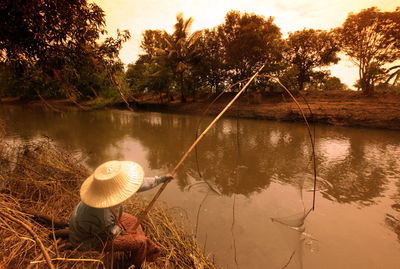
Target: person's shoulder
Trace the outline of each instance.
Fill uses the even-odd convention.
[[[87,214],[94,214],[92,215],[104,214],[104,213],[106,210],[106,208],[98,208],[92,207],[86,204],[82,201],[80,201],[80,202],[77,206],[77,211],[80,212]]]

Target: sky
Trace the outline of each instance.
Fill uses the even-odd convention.
[[[148,29],[160,29],[171,33],[176,20],[176,14],[182,12],[185,19],[193,17],[194,21],[192,27],[193,31],[214,27],[224,22],[225,14],[231,10],[253,13],[267,17],[271,16],[275,18],[275,24],[280,28],[285,38],[287,33],[308,28],[327,30],[342,25],[349,13],[357,13],[363,9],[375,6],[384,11],[394,11],[396,7],[400,5],[400,0],[332,0],[326,1],[304,0],[185,0],[93,0],[106,12],[106,27],[109,35],[115,36],[117,29],[130,31],[131,39],[123,45],[120,55],[121,60],[126,64],[133,63],[141,52],[140,47],[142,32]],[[343,55],[341,55],[342,60],[336,65],[330,67],[332,74],[338,77],[351,88],[358,77],[358,72],[353,63]]]

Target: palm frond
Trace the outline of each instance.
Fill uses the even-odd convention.
[[[385,82],[385,84],[389,84],[389,83],[393,78],[393,82],[392,85],[396,85],[400,78],[400,65],[397,65],[390,68],[385,72],[388,73],[391,71],[396,70],[396,71],[389,75],[388,79]]]

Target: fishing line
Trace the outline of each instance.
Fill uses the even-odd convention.
[[[314,179],[313,186],[313,193],[312,210],[314,211],[315,209],[316,191],[317,175],[315,147],[315,124],[314,127],[314,138],[310,127],[310,126],[306,117],[303,110],[297,100],[286,86],[283,85],[278,78],[269,75],[265,75],[268,77],[277,82],[289,95],[295,103],[300,111],[303,119],[307,127],[312,149]],[[311,115],[313,115],[310,107],[307,101],[306,103],[311,113]]]
[[[170,174],[174,176],[178,168],[180,167],[200,141],[206,134],[211,128],[222,116],[240,96],[249,86],[251,82],[255,79],[264,68],[266,64],[265,62],[242,88],[217,116],[214,119],[208,126],[200,135],[183,155],[182,157]],[[277,78],[271,76],[267,76],[275,81],[281,86],[282,86],[294,101],[299,109],[305,122],[306,123],[312,147],[312,153],[314,157],[314,184],[313,207],[313,211],[315,207],[316,174],[316,166],[315,155],[314,142],[310,127],[303,111],[296,99],[292,94]],[[168,181],[164,182],[160,189],[158,191],[143,212],[139,214],[138,219],[133,228],[135,231],[143,219],[147,214],[170,181],[169,179]]]
[[[231,85],[225,89],[215,97],[211,103],[210,102],[204,111],[203,109],[203,111],[198,122],[198,124],[196,130],[195,139],[197,139],[199,135],[201,124],[205,116],[213,104],[221,97],[227,92],[240,83],[244,82],[248,80],[248,78],[239,81]],[[198,150],[196,146],[195,148],[195,160],[197,171],[198,174],[200,179],[204,181],[209,187],[211,189],[216,193],[221,196],[221,192],[214,187],[202,176],[199,163],[198,156]]]
[[[287,219],[286,222],[283,221],[277,218],[271,218],[272,223],[273,222],[276,222],[286,226],[294,230],[295,230],[299,231],[304,224],[304,222],[308,215],[313,211],[312,208],[309,209],[306,214],[305,207],[303,212],[304,216],[299,219],[297,216],[300,214],[296,214],[291,216],[287,216],[286,219]],[[293,217],[292,222],[289,220],[292,216]]]
[[[217,189],[217,187],[212,185],[209,181],[204,178],[202,178],[202,181],[197,182],[189,184],[189,185],[185,187],[185,190],[190,191],[194,186],[201,185],[204,183],[207,185],[209,191],[213,191],[216,194],[220,196],[223,194]],[[197,180],[196,178],[190,175],[190,173],[187,173],[187,175],[188,175],[196,180]]]
[[[239,111],[238,102],[236,105],[236,140],[237,146],[236,167],[236,180],[234,185],[233,194],[232,215],[232,219],[231,232],[233,244],[234,255],[234,259],[236,266],[236,268],[240,268],[237,260],[237,256],[236,239],[234,231],[235,223],[235,216],[236,196],[236,191],[240,177],[239,179],[239,166],[241,158],[240,157],[240,143],[239,136],[240,132],[239,123]]]
[[[213,104],[227,92],[232,88],[240,83],[244,82],[245,81],[249,79],[245,79],[237,82],[231,85],[220,93],[213,99],[211,103],[209,103],[205,110],[202,113],[196,129],[195,139],[197,139],[199,135],[199,132],[202,121],[204,117]],[[201,173],[200,168],[198,157],[198,150],[196,146],[195,151],[195,156],[197,172],[201,180],[203,180],[209,187],[212,190],[218,194],[221,195],[221,193],[216,191],[205,178],[203,178]],[[202,200],[199,205],[196,218],[195,235],[196,238],[197,236],[198,228],[200,212],[202,207],[206,200],[209,194],[209,190],[207,192]],[[238,268],[238,264],[236,256],[236,244],[233,229],[234,229],[235,207],[235,200],[236,198],[234,193],[233,215],[233,221],[231,229],[232,235],[233,236],[234,252],[235,262]],[[237,108],[237,115],[238,113],[238,106]]]
[[[200,213],[201,208],[203,205],[203,204],[208,196],[209,195],[209,191],[207,191],[207,192],[199,205],[196,218],[195,234],[195,237],[197,237],[198,226]]]
[[[133,112],[134,111],[131,107],[128,101],[123,93],[122,89],[120,85],[115,78],[115,75],[110,73],[112,72],[106,67],[108,75],[109,75],[111,81],[116,87],[121,97],[121,98],[127,106],[128,109]]]
[[[198,123],[198,126],[196,130],[196,140],[199,135],[200,126],[204,117],[213,104],[225,93],[238,84],[248,80],[249,79],[244,79],[233,84],[216,96],[211,103],[209,103],[205,110],[202,113],[202,115]],[[233,240],[234,257],[235,263],[237,268],[239,268],[237,260],[236,240],[234,232],[235,218],[235,213],[236,193],[233,194],[232,219],[231,232]],[[197,171],[199,176],[203,181],[209,185],[209,188],[216,192],[210,184],[202,176],[200,169],[198,158],[198,150],[196,146],[195,151],[195,156]],[[196,219],[195,236],[197,237],[198,226],[199,220],[200,210],[203,204],[208,196],[209,192],[207,192],[200,204],[198,210]],[[238,131],[239,133],[239,121],[238,116],[239,112],[239,108],[236,104],[236,110],[237,128],[236,126],[237,136],[238,153],[240,156],[240,151],[239,136]],[[239,157],[237,157],[236,167],[238,167]],[[237,175],[236,186],[237,184],[239,171],[237,169]],[[222,194],[217,192],[220,196]]]
[[[281,269],[283,269],[287,268],[287,267],[290,263],[294,256],[297,250],[294,250],[289,258],[287,262]]]
[[[299,233],[303,234],[305,229],[304,227],[305,219],[309,216],[310,212],[315,210],[316,193],[317,171],[316,165],[315,142],[315,124],[313,124],[313,134],[307,119],[301,107],[291,92],[281,83],[279,79],[272,76],[267,76],[269,77],[280,85],[289,95],[295,103],[300,111],[304,121],[306,124],[311,144],[312,152],[311,157],[313,161],[313,173],[314,177],[313,184],[313,193],[312,206],[306,214],[306,210],[303,198],[302,186],[300,192],[301,200],[303,208],[303,217],[299,219],[295,217],[292,221],[292,224],[289,224],[290,220],[286,218],[286,221],[280,220],[276,218],[271,218],[272,222],[277,222],[297,231]],[[292,252],[288,260],[282,268],[282,269],[286,268],[291,263],[293,258],[298,251],[301,250],[301,244],[299,244]],[[314,123],[314,115],[309,104],[304,96],[300,92],[299,94],[302,98],[306,104],[310,114],[312,122]],[[305,183],[303,181],[302,185]]]
[[[212,104],[214,104],[225,92],[226,91],[222,91],[206,108],[203,112],[201,117],[198,123],[198,125],[196,129],[195,139],[197,139],[199,135],[200,127],[202,121],[205,115],[208,111]],[[195,151],[195,156],[197,171],[199,175],[199,176],[202,180],[202,175],[200,171],[199,163],[198,158],[198,151],[196,146]]]
[[[197,139],[198,138],[201,124],[204,117],[214,103],[224,94],[230,90],[235,86],[239,84],[248,80],[250,79],[246,78],[235,83],[230,85],[230,86],[225,89],[215,97],[211,103],[209,103],[205,110],[202,112],[199,122],[198,120],[198,125],[196,130],[195,139]],[[198,151],[196,146],[195,151],[195,158],[196,162],[197,170],[198,173],[200,178],[202,179],[202,176],[200,170],[198,158]]]
[[[317,173],[317,169],[316,158],[314,150],[315,148],[316,132],[316,128],[315,124],[314,115],[308,102],[304,95],[299,92],[299,96],[300,95],[307,106],[308,109],[310,113],[311,121],[313,124],[313,134],[314,140],[312,140],[313,147],[313,151],[311,157],[311,158],[313,161],[314,178],[313,183],[313,195],[312,210],[315,210],[316,191]]]
[[[213,126],[231,106],[239,97],[249,86],[251,82],[255,79],[265,66],[264,63],[257,71],[248,81],[243,87],[235,96],[225,107],[200,135],[183,155],[182,157],[175,167],[170,173],[173,177],[179,167],[180,167],[200,141]],[[170,181],[171,180],[165,181],[149,204],[142,213],[139,214],[138,219],[132,230],[136,230],[149,211],[153,206],[155,202],[161,194]]]
[[[233,198],[232,213],[232,220],[231,231],[233,243],[234,256],[234,260],[237,268],[239,268],[237,257],[236,240],[234,232],[235,220],[235,212],[236,196],[237,195],[233,194]]]

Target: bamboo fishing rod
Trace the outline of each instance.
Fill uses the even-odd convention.
[[[183,155],[180,160],[175,167],[170,173],[173,177],[174,176],[179,167],[180,167],[200,141],[212,127],[222,116],[239,97],[248,87],[254,79],[255,79],[265,66],[264,63],[258,70],[235,96],[225,107],[214,119],[208,126],[200,135]],[[153,206],[156,201],[164,190],[170,181],[171,180],[166,180],[168,181],[164,182],[151,201],[142,213],[138,217],[137,221],[133,228],[135,232],[137,228],[146,216]]]

